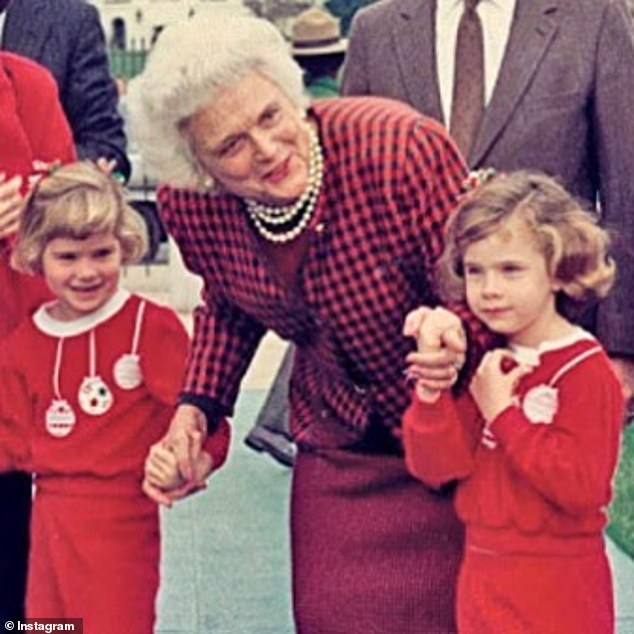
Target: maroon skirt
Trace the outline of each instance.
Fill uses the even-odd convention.
[[[336,449],[314,453],[299,451],[294,469],[291,504],[291,537],[293,568],[293,606],[298,634],[451,634],[455,632],[455,590],[463,543],[463,530],[454,513],[451,494],[433,493],[407,474],[402,456]]]

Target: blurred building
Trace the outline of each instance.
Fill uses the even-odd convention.
[[[109,47],[113,50],[144,50],[150,47],[164,26],[172,22],[187,18],[211,9],[220,7],[232,10],[243,10],[243,0],[89,0],[99,11]]]

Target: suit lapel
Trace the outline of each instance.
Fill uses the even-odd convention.
[[[407,101],[424,114],[440,121],[443,121],[437,75],[435,47],[435,0],[404,0],[391,26],[394,45],[403,83],[407,96]]]
[[[50,27],[50,20],[46,19],[46,0],[19,0],[10,4],[7,13],[3,38],[3,49],[15,51],[24,56],[34,59],[39,59],[42,48],[47,39]]]
[[[540,64],[558,28],[557,0],[517,0],[516,11],[513,21],[506,50],[491,99],[486,111],[468,161],[470,166],[477,166],[500,134],[520,102]]]

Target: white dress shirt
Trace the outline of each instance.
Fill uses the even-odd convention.
[[[476,10],[480,18],[483,30],[484,48],[485,105],[489,102],[498,76],[508,39],[515,8],[516,0],[480,0]],[[437,70],[442,108],[445,122],[449,124],[449,113],[451,113],[455,60],[455,51],[458,27],[464,8],[464,0],[437,0],[437,4],[435,21]]]

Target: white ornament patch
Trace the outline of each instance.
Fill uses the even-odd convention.
[[[139,361],[139,355],[128,353],[122,355],[115,364],[113,370],[115,383],[120,388],[126,390],[131,390],[140,386],[143,379]]]
[[[74,427],[76,422],[76,418],[73,410],[66,400],[62,399],[53,399],[45,415],[45,423],[46,429],[50,435],[59,438],[65,437],[70,434]]]
[[[82,410],[87,414],[96,416],[104,414],[109,410],[113,403],[113,396],[110,390],[103,380],[98,376],[85,377],[79,389],[78,398],[79,404]]]
[[[543,384],[532,388],[525,394],[522,403],[522,410],[526,417],[533,423],[551,424],[558,407],[558,390],[548,385]]]

